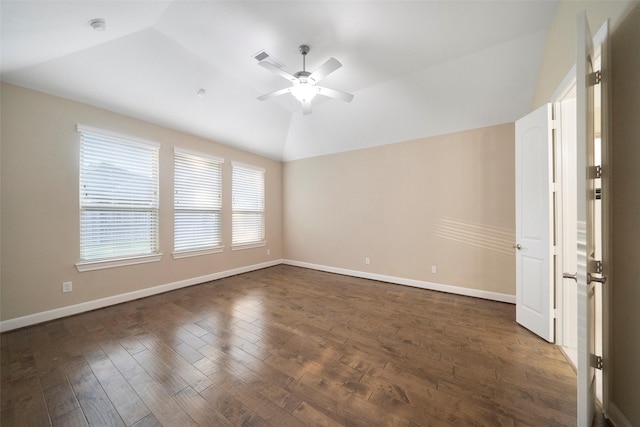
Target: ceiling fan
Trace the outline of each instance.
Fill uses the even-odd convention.
[[[293,75],[267,61],[262,61],[257,64],[284,78],[294,84],[290,87],[284,88],[258,97],[257,100],[265,100],[288,93],[290,93],[302,103],[302,110],[304,115],[311,114],[311,102],[314,97],[319,94],[324,96],[349,102],[353,99],[354,95],[345,92],[316,85],[319,81],[341,67],[342,65],[338,60],[332,57],[312,73],[306,70],[305,58],[311,48],[307,45],[300,45],[299,49],[303,59],[303,69]]]

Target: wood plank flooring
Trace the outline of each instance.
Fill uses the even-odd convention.
[[[511,305],[281,265],[2,334],[1,342],[1,426],[309,426],[416,426],[420,425],[571,426],[576,424],[576,375],[557,347],[546,343],[515,323],[515,307]]]

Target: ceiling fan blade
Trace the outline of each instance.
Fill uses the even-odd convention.
[[[324,87],[318,87],[319,91],[318,93],[321,95],[332,98],[341,100],[347,102],[351,102],[355,95],[344,92],[337,90]]]
[[[304,115],[308,115],[311,114],[312,110],[311,108],[311,104],[310,100],[307,100],[302,102],[302,110]]]
[[[343,65],[336,59],[332,57],[329,59],[309,76],[312,79],[316,82],[318,82],[322,79],[336,70]]]
[[[264,61],[258,63],[258,66],[259,65],[268,70],[292,82],[298,81],[296,77],[288,73],[282,69],[268,62]]]
[[[259,96],[257,99],[262,101],[288,93],[291,91],[292,87],[288,87],[288,88],[281,89],[276,91]]]

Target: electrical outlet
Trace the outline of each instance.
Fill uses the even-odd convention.
[[[65,293],[71,292],[73,290],[72,286],[72,282],[63,282],[62,285],[62,292]]]
[[[370,257],[365,257],[365,263],[366,265],[370,265]]]
[[[269,249],[267,249],[267,255],[270,255],[271,254],[271,250]]]
[[[437,267],[435,266],[431,266],[431,272],[434,274],[438,273],[437,272]]]

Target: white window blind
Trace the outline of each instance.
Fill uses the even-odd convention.
[[[264,242],[265,219],[264,218],[264,169],[257,168],[232,162],[232,245],[246,245]]]
[[[100,130],[78,125],[80,136],[80,256],[82,261],[95,261],[158,254],[158,208],[159,204],[158,187],[158,169],[159,145],[109,133]]]
[[[199,155],[175,149],[174,162],[174,251],[179,252],[203,250],[221,247],[222,243],[221,211],[222,203],[221,196],[222,166],[223,160]]]

